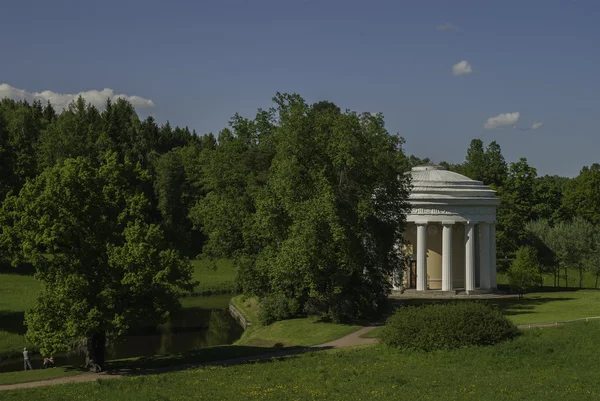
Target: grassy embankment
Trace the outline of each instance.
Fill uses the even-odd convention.
[[[175,400],[194,399],[227,400],[263,399],[282,400],[316,399],[331,400],[398,400],[514,400],[575,401],[596,400],[600,395],[600,383],[597,376],[597,356],[600,352],[600,321],[547,328],[526,330],[520,338],[491,347],[477,347],[427,353],[395,350],[382,345],[364,346],[358,348],[316,352],[265,363],[220,367],[209,367],[159,375],[142,376],[98,383],[74,384],[20,390],[2,393],[3,400],[10,401],[37,399],[135,401],[153,399]]]

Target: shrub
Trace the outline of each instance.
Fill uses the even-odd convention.
[[[380,337],[383,343],[394,347],[429,351],[439,349],[451,349],[474,345],[491,345],[517,336],[519,332],[517,328],[503,316],[499,310],[479,302],[457,302],[444,304],[434,304],[417,307],[401,307],[387,321],[381,332]]]
[[[273,294],[261,299],[258,315],[259,322],[264,325],[270,324],[276,321],[292,318],[298,316],[300,312],[300,304],[296,298],[288,298],[281,294]]]

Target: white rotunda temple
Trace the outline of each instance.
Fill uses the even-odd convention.
[[[406,266],[401,283],[395,283],[395,289],[402,290],[414,288],[418,291],[436,290],[447,291],[464,290],[468,295],[476,290],[489,291],[496,289],[496,238],[495,233],[496,211],[500,201],[495,195],[494,191],[480,181],[475,181],[436,165],[423,165],[412,168],[410,172],[412,188],[409,199],[412,209],[407,218],[407,227],[404,238],[408,242],[406,250],[410,256],[410,264]]]

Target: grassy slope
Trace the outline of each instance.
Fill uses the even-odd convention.
[[[211,367],[153,376],[143,376],[99,383],[73,384],[7,392],[2,394],[3,401],[42,399],[76,400],[74,399],[129,401],[156,399],[175,400],[207,399],[214,400],[272,399],[282,401],[303,399],[349,400],[401,399],[410,400],[571,400],[575,401],[596,400],[600,395],[600,386],[597,375],[597,356],[600,352],[600,322],[570,324],[553,328],[527,330],[519,339],[494,346],[429,353],[398,351],[380,345],[344,350],[325,351],[302,355],[268,363],[250,364],[226,367]]]
[[[361,328],[363,326],[353,325],[345,325],[332,323],[320,322],[318,318],[313,317],[288,320],[277,322],[267,326],[247,331],[243,336],[235,345],[265,346],[272,347],[297,346],[308,346],[322,344],[345,336]]]
[[[361,328],[361,326],[355,325],[346,325],[322,322],[318,318],[313,317],[293,319],[277,322],[267,326],[262,326],[258,325],[258,301],[254,298],[247,298],[243,296],[237,296],[232,299],[232,302],[237,308],[254,325],[245,331],[241,339],[236,342],[236,345],[243,345],[263,347],[281,347],[308,346],[322,344],[340,338]]]
[[[193,295],[205,295],[219,293],[231,293],[236,292],[237,288],[235,281],[235,270],[232,261],[228,259],[220,259],[213,263],[206,259],[191,260],[191,262],[194,268],[193,279],[199,282],[193,291]]]

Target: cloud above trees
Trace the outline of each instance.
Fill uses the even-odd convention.
[[[513,112],[511,113],[498,114],[497,116],[488,118],[484,125],[484,129],[494,129],[511,127],[515,127],[520,118],[520,112]]]
[[[69,106],[69,104],[80,96],[87,102],[100,109],[104,108],[107,98],[114,102],[120,98],[127,100],[137,109],[151,108],[155,105],[153,101],[149,99],[134,95],[120,94],[116,94],[114,90],[106,87],[102,90],[90,90],[72,94],[57,93],[50,90],[46,90],[41,92],[30,92],[23,89],[19,89],[5,83],[0,83],[0,99],[6,97],[17,101],[21,101],[25,100],[31,102],[38,100],[45,104],[49,101],[56,110],[61,111]]]
[[[469,62],[465,60],[463,60],[457,63],[458,64],[453,65],[452,70],[453,75],[458,76],[463,75],[467,75],[472,73],[472,68]]]
[[[520,113],[518,112],[499,114],[496,116],[488,118],[483,127],[486,129],[494,129],[511,128],[521,130],[521,131],[536,130],[544,126],[544,121],[535,120],[530,127],[524,128],[518,128],[517,125],[520,119]]]

